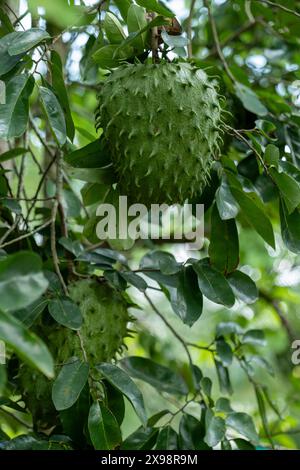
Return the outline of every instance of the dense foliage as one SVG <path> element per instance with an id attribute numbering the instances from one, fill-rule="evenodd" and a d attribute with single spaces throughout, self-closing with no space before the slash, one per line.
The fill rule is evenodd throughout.
<path id="1" fill-rule="evenodd" d="M 0 341 L 0 449 L 125 449 L 221 449 L 300 448 L 299 360 L 297 350 L 300 331 L 299 306 L 300 200 L 300 62 L 299 47 L 300 5 L 298 0 L 198 0 L 161 2 L 156 0 L 116 1 L 8 0 L 0 5 Z M 136 202 L 165 197 L 174 204 L 192 196 L 188 202 L 204 204 L 205 240 L 201 250 L 190 250 L 189 240 L 135 240 L 129 237 L 99 240 L 96 233 L 99 203 L 115 204 L 124 188 Z"/>

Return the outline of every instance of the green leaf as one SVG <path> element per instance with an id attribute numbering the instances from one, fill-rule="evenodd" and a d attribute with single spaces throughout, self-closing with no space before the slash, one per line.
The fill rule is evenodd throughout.
<path id="1" fill-rule="evenodd" d="M 8 83 L 6 87 L 6 103 L 1 105 L 0 106 L 0 138 L 7 139 L 22 136 L 26 129 L 28 120 L 29 106 L 28 99 L 32 92 L 34 83 L 33 77 L 26 74 L 22 74 L 13 77 Z"/>
<path id="2" fill-rule="evenodd" d="M 21 321 L 25 326 L 30 327 L 32 326 L 35 321 L 41 314 L 44 310 L 48 304 L 48 299 L 43 298 L 39 298 L 25 308 L 13 312 L 14 317 Z"/>
<path id="3" fill-rule="evenodd" d="M 203 307 L 203 297 L 201 291 L 199 290 L 198 279 L 196 274 L 192 266 L 188 266 L 183 268 L 178 277 L 178 287 L 171 292 L 171 304 L 174 311 L 185 324 L 192 326 L 198 319 L 201 315 Z"/>
<path id="4" fill-rule="evenodd" d="M 163 16 L 171 18 L 175 17 L 175 14 L 161 2 L 158 2 L 158 0 L 137 0 L 136 3 L 141 6 L 147 9 L 148 11 L 155 12 Z"/>
<path id="5" fill-rule="evenodd" d="M 262 330 L 261 330 L 254 329 L 246 331 L 241 340 L 242 344 L 249 344 L 255 346 L 265 346 L 266 344 L 264 333 Z"/>
<path id="6" fill-rule="evenodd" d="M 181 376 L 177 373 L 166 367 L 154 362 L 150 359 L 134 356 L 120 360 L 120 364 L 128 373 L 128 374 L 137 379 L 142 380 L 148 383 L 158 390 L 172 394 L 186 395 L 188 392 L 187 386 Z"/>
<path id="7" fill-rule="evenodd" d="M 15 38 L 16 38 L 18 34 L 19 33 L 14 31 L 8 34 L 1 38 L 0 39 L 0 76 L 4 75 L 11 71 L 20 60 L 23 56 L 25 54 L 21 54 L 17 56 L 13 56 L 9 55 L 8 50 L 9 47 Z"/>
<path id="8" fill-rule="evenodd" d="M 130 0 L 114 0 L 115 5 L 116 5 L 119 10 L 122 17 L 125 22 L 126 22 L 127 18 L 128 10 L 133 1 Z"/>
<path id="9" fill-rule="evenodd" d="M 25 155 L 28 151 L 28 150 L 24 148 L 20 148 L 16 147 L 1 154 L 0 157 L 0 163 L 10 160 L 16 157 L 21 155 Z"/>
<path id="10" fill-rule="evenodd" d="M 97 368 L 103 375 L 107 380 L 113 386 L 125 395 L 131 403 L 142 423 L 146 424 L 147 420 L 144 403 L 143 397 L 140 391 L 132 380 L 127 373 L 126 374 L 123 370 L 112 364 L 104 363 L 97 366 Z"/>
<path id="11" fill-rule="evenodd" d="M 18 31 L 9 45 L 8 50 L 9 55 L 13 56 L 25 53 L 47 39 L 50 39 L 50 35 L 44 30 L 37 28 L 32 28 L 25 31 Z"/>
<path id="12" fill-rule="evenodd" d="M 124 419 L 125 413 L 125 403 L 123 394 L 118 390 L 111 385 L 108 381 L 104 380 L 102 382 L 105 388 L 105 393 L 107 402 L 107 406 L 110 411 L 112 412 L 118 423 L 120 427 Z"/>
<path id="13" fill-rule="evenodd" d="M 98 139 L 83 147 L 68 154 L 64 157 L 65 162 L 73 167 L 78 168 L 99 168 L 107 166 L 111 163 L 111 158 L 108 152 L 105 148 L 102 140 Z"/>
<path id="14" fill-rule="evenodd" d="M 178 448 L 178 436 L 176 432 L 171 426 L 168 425 L 163 428 L 160 431 L 158 435 L 156 444 L 155 449 L 156 450 L 177 450 Z"/>
<path id="15" fill-rule="evenodd" d="M 286 207 L 284 202 L 280 199 L 280 212 L 281 232 L 282 238 L 284 243 L 289 250 L 294 253 L 300 253 L 300 213 L 297 208 L 292 214 L 289 214 Z"/>
<path id="16" fill-rule="evenodd" d="M 164 29 L 161 34 L 163 40 L 169 47 L 176 48 L 183 48 L 187 46 L 189 42 L 187 38 L 183 36 L 177 35 L 179 36 L 169 35 Z"/>
<path id="17" fill-rule="evenodd" d="M 223 177 L 221 185 L 218 189 L 216 193 L 216 202 L 220 216 L 222 220 L 226 220 L 231 219 L 236 217 L 239 211 L 238 205 L 231 193 L 229 186 L 225 178 Z"/>
<path id="18" fill-rule="evenodd" d="M 61 298 L 51 299 L 49 303 L 48 308 L 49 312 L 54 319 L 60 324 L 74 330 L 79 330 L 82 324 L 83 319 L 81 312 L 79 308 L 72 300 L 67 297 Z"/>
<path id="19" fill-rule="evenodd" d="M 136 41 L 137 37 L 138 37 L 143 34 L 147 31 L 153 28 L 160 26 L 169 24 L 168 20 L 162 16 L 158 16 L 149 22 L 148 22 L 146 26 L 140 30 L 134 33 L 130 33 L 128 37 L 122 42 L 118 48 L 118 49 L 122 49 L 127 48 L 130 44 L 130 46 Z"/>
<path id="20" fill-rule="evenodd" d="M 132 272 L 121 272 L 120 274 L 126 281 L 127 282 L 138 289 L 142 292 L 144 293 L 148 286 L 145 280 L 140 276 Z"/>
<path id="21" fill-rule="evenodd" d="M 114 416 L 109 409 L 99 402 L 94 402 L 91 406 L 88 418 L 88 427 L 91 440 L 95 450 L 113 450 L 119 445 L 122 440 L 121 433 L 119 426 Z"/>
<path id="22" fill-rule="evenodd" d="M 127 437 L 124 441 L 121 446 L 121 450 L 151 450 L 155 444 L 157 435 L 159 430 L 156 428 L 148 427 L 146 428 L 140 427 L 133 433 Z"/>
<path id="23" fill-rule="evenodd" d="M 234 442 L 237 447 L 238 450 L 255 450 L 255 446 L 253 446 L 250 442 L 243 439 L 235 439 L 231 442 Z"/>
<path id="24" fill-rule="evenodd" d="M 0 311 L 0 339 L 13 349 L 20 358 L 31 366 L 36 368 L 48 377 L 50 378 L 54 376 L 54 364 L 51 355 L 46 346 L 35 334 L 28 331 L 21 322 L 8 313 Z"/>
<path id="25" fill-rule="evenodd" d="M 264 396 L 259 386 L 255 385 L 254 387 L 258 408 L 262 423 L 264 432 L 267 437 L 272 444 L 272 437 L 271 439 L 267 416 L 266 407 L 264 399 Z"/>
<path id="26" fill-rule="evenodd" d="M 121 24 L 117 17 L 113 14 L 109 12 L 106 12 L 103 24 L 103 28 L 105 32 L 106 36 L 108 40 L 111 44 L 118 44 L 122 42 L 125 38 L 126 37 Z"/>
<path id="27" fill-rule="evenodd" d="M 225 426 L 225 420 L 220 417 L 213 416 L 209 421 L 204 439 L 204 440 L 209 447 L 215 447 L 225 436 L 226 427 Z"/>
<path id="28" fill-rule="evenodd" d="M 102 47 L 93 53 L 92 57 L 95 63 L 101 68 L 106 69 L 114 68 L 120 65 L 120 61 L 127 59 L 133 55 L 133 49 L 130 47 L 120 47 L 125 43 L 126 39 L 121 45 L 113 44 L 106 45 Z"/>
<path id="29" fill-rule="evenodd" d="M 283 198 L 289 213 L 290 214 L 295 210 L 300 203 L 300 186 L 298 182 L 293 178 L 287 174 L 282 172 L 279 173 L 275 168 L 270 168 L 269 171 L 273 179 L 278 187 L 281 194 Z"/>
<path id="30" fill-rule="evenodd" d="M 52 387 L 52 400 L 57 411 L 69 409 L 77 400 L 81 392 L 87 381 L 89 373 L 89 364 L 82 362 L 77 358 L 71 358 L 61 369 Z"/>
<path id="31" fill-rule="evenodd" d="M 230 346 L 224 339 L 221 338 L 216 340 L 216 349 L 218 356 L 225 367 L 228 367 L 232 362 L 233 358 L 233 354 L 232 350 Z"/>
<path id="32" fill-rule="evenodd" d="M 280 153 L 278 147 L 277 147 L 273 144 L 268 144 L 265 150 L 265 155 L 264 157 L 266 164 L 274 166 L 277 168 L 278 166 L 279 161 L 280 157 Z"/>
<path id="33" fill-rule="evenodd" d="M 193 416 L 189 414 L 184 413 L 180 421 L 179 428 L 179 448 L 183 450 L 205 450 L 209 449 L 209 447 L 204 440 L 205 432 L 205 424 L 203 420 L 200 421 Z"/>
<path id="34" fill-rule="evenodd" d="M 243 436 L 250 440 L 252 443 L 257 444 L 258 442 L 258 437 L 253 421 L 251 417 L 245 413 L 239 412 L 232 412 L 226 419 L 226 426 L 227 426 L 233 429 Z"/>
<path id="35" fill-rule="evenodd" d="M 53 135 L 59 146 L 63 146 L 65 144 L 67 136 L 66 133 L 66 124 L 64 114 L 61 106 L 58 100 L 53 92 L 48 88 L 40 86 L 39 88 L 40 92 L 41 101 Z"/>
<path id="36" fill-rule="evenodd" d="M 232 307 L 235 301 L 234 295 L 230 286 L 228 282 L 224 276 L 218 271 L 216 269 L 209 265 L 206 259 L 205 259 L 193 264 L 193 268 L 198 276 L 198 282 L 201 292 L 210 300 L 218 304 L 224 305 L 228 307 Z"/>
<path id="37" fill-rule="evenodd" d="M 241 101 L 244 107 L 249 111 L 260 116 L 265 116 L 268 112 L 267 108 L 262 104 L 255 92 L 245 85 L 237 82 L 234 86 L 235 88 L 235 92 L 237 96 Z"/>
<path id="38" fill-rule="evenodd" d="M 261 206 L 259 199 L 255 193 L 246 193 L 232 186 L 231 189 L 232 193 L 242 210 L 244 216 L 247 221 L 257 232 L 271 247 L 275 249 L 275 243 L 274 234 L 273 230 L 272 225 L 269 219 L 266 215 Z"/>
<path id="39" fill-rule="evenodd" d="M 128 11 L 127 24 L 129 33 L 134 33 L 143 29 L 148 26 L 147 25 L 146 13 L 145 9 L 138 5 L 132 4 Z M 132 46 L 142 51 L 145 47 L 147 36 L 146 32 L 136 37 L 136 39 L 132 41 Z"/>
<path id="40" fill-rule="evenodd" d="M 233 392 L 231 384 L 230 379 L 228 368 L 224 366 L 221 362 L 216 359 L 214 359 L 216 369 L 221 393 L 223 393 L 231 395 Z"/>
<path id="41" fill-rule="evenodd" d="M 227 336 L 233 334 L 241 335 L 244 331 L 243 329 L 238 323 L 234 322 L 222 322 L 217 325 L 216 332 L 216 336 L 218 337 L 223 336 Z"/>
<path id="42" fill-rule="evenodd" d="M 236 297 L 247 304 L 253 303 L 257 300 L 258 296 L 258 291 L 256 285 L 252 279 L 247 275 L 241 271 L 237 270 L 229 275 L 227 279 Z"/>
<path id="43" fill-rule="evenodd" d="M 230 404 L 230 401 L 226 398 L 222 397 L 218 399 L 215 405 L 215 408 L 217 412 L 227 413 L 231 413 L 233 410 Z"/>
<path id="44" fill-rule="evenodd" d="M 60 56 L 56 51 L 52 50 L 51 53 L 51 61 L 52 83 L 53 91 L 54 91 L 58 99 L 64 113 L 66 124 L 67 135 L 72 142 L 74 138 L 75 129 L 71 113 L 69 101 L 63 71 L 63 65 Z"/>
<path id="45" fill-rule="evenodd" d="M 216 205 L 214 205 L 211 215 L 211 235 L 209 249 L 209 254 L 211 263 L 215 268 L 224 273 L 229 273 L 235 270 L 239 262 L 239 241 L 236 223 L 234 219 L 223 220 L 221 219 Z"/>
<path id="46" fill-rule="evenodd" d="M 25 307 L 35 301 L 44 293 L 48 286 L 48 282 L 41 270 L 42 267 L 41 260 L 37 254 L 30 252 L 22 252 L 22 251 L 0 260 L 0 309 L 14 311 Z"/>

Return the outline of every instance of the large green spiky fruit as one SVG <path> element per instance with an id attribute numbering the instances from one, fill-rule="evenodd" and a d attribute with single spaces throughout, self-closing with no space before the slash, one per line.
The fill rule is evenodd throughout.
<path id="1" fill-rule="evenodd" d="M 91 368 L 101 362 L 109 362 L 114 359 L 117 353 L 121 353 L 124 345 L 124 340 L 128 333 L 127 326 L 131 319 L 128 310 L 128 304 L 118 292 L 105 283 L 100 283 L 94 280 L 85 279 L 75 282 L 69 286 L 69 293 L 71 298 L 80 308 L 83 318 L 83 323 L 80 330 L 81 343 L 77 333 L 56 323 L 49 326 L 41 323 L 36 325 L 36 331 L 46 342 L 54 358 L 54 362 L 60 366 L 64 364 L 72 357 L 76 356 L 85 361 L 83 347 Z M 35 425 L 40 429 L 57 424 L 57 415 L 51 397 L 52 386 L 53 382 L 37 371 L 22 364 L 19 374 L 19 378 L 26 403 L 32 414 Z"/>
<path id="2" fill-rule="evenodd" d="M 132 202 L 140 202 L 148 205 L 154 203 L 181 203 L 200 194 L 207 183 L 212 163 L 218 157 L 222 131 L 222 124 L 220 99 L 212 79 L 208 77 L 204 71 L 188 63 L 149 64 L 123 65 L 111 73 L 104 83 L 99 93 L 99 104 L 96 115 L 96 128 L 103 127 L 105 143 L 110 152 L 114 167 L 118 177 L 120 191 L 122 195 L 127 195 Z"/>

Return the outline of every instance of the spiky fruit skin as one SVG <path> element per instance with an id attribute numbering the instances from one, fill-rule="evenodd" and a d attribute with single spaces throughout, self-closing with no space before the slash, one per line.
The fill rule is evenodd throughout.
<path id="1" fill-rule="evenodd" d="M 89 365 L 92 367 L 101 362 L 110 362 L 123 347 L 124 339 L 128 334 L 127 327 L 130 317 L 127 310 L 128 306 L 122 296 L 107 284 L 85 279 L 74 283 L 69 286 L 69 293 L 71 298 L 80 308 L 83 318 L 83 323 L 80 330 L 80 334 Z M 37 371 L 22 364 L 19 373 L 19 378 L 25 401 L 33 416 L 33 420 L 37 428 L 41 430 L 57 424 L 57 413 L 52 403 L 51 392 L 53 382 Z M 75 331 L 55 323 L 51 325 L 36 325 L 36 333 L 43 338 L 50 350 L 56 364 L 62 365 L 68 361 L 71 357 L 76 356 L 84 361 L 83 353 L 79 338 Z"/>
<path id="2" fill-rule="evenodd" d="M 127 195 L 132 202 L 139 202 L 147 205 L 155 203 L 181 203 L 201 193 L 209 178 L 209 172 L 214 158 L 218 156 L 222 130 L 221 108 L 218 94 L 214 85 L 203 70 L 199 69 L 187 63 L 150 64 L 124 65 L 112 72 L 103 85 L 99 94 L 99 104 L 96 115 L 96 128 L 103 127 L 105 140 L 110 151 L 114 167 L 117 173 L 121 195 Z"/>
<path id="3" fill-rule="evenodd" d="M 127 335 L 127 325 L 130 320 L 126 303 L 118 293 L 106 284 L 97 282 L 92 280 L 82 280 L 69 285 L 69 293 L 72 300 L 79 306 L 83 316 L 83 323 L 79 333 L 89 362 L 91 366 L 101 362 L 108 362 L 115 358 L 116 354 L 122 350 L 124 339 Z M 55 341 L 57 352 L 58 362 L 63 363 L 67 361 L 70 357 L 75 356 L 82 358 L 83 354 L 79 337 L 73 330 L 59 328 L 60 331 L 52 333 L 50 337 L 50 341 Z"/>

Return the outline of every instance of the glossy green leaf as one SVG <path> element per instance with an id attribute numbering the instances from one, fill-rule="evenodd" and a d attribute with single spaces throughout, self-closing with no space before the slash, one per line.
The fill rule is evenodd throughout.
<path id="1" fill-rule="evenodd" d="M 250 440 L 252 443 L 257 444 L 258 442 L 258 437 L 253 421 L 251 417 L 245 413 L 241 412 L 232 412 L 226 419 L 226 426 L 227 426 L 233 429 L 243 436 Z"/>
<path id="2" fill-rule="evenodd" d="M 274 234 L 271 222 L 263 210 L 256 194 L 254 193 L 246 193 L 232 186 L 231 188 L 232 193 L 242 210 L 243 215 L 247 221 L 268 244 L 273 248 L 275 248 L 275 243 Z"/>
<path id="3" fill-rule="evenodd" d="M 103 375 L 107 380 L 113 386 L 123 393 L 131 403 L 142 423 L 145 424 L 147 420 L 146 415 L 143 397 L 140 391 L 132 380 L 127 373 L 118 367 L 112 364 L 104 363 L 97 366 L 97 368 Z"/>
<path id="4" fill-rule="evenodd" d="M 122 17 L 125 22 L 126 22 L 127 18 L 128 10 L 131 4 L 133 3 L 132 0 L 114 0 L 115 5 L 116 5 L 119 10 Z"/>
<path id="5" fill-rule="evenodd" d="M 123 28 L 120 22 L 116 16 L 112 13 L 110 12 L 106 12 L 103 24 L 103 28 L 105 32 L 107 38 L 111 44 L 118 44 L 122 42 L 125 38 L 125 34 L 123 30 Z"/>
<path id="6" fill-rule="evenodd" d="M 186 395 L 188 391 L 187 387 L 182 377 L 176 372 L 149 359 L 135 356 L 131 356 L 120 361 L 120 365 L 127 371 L 130 376 L 137 379 L 142 380 L 148 383 L 158 390 L 172 394 Z"/>
<path id="7" fill-rule="evenodd" d="M 44 293 L 48 286 L 48 282 L 41 270 L 42 268 L 41 260 L 38 255 L 34 253 L 22 251 L 0 260 L 0 308 L 4 310 L 16 311 L 29 305 L 40 297 Z"/>
<path id="8" fill-rule="evenodd" d="M 98 139 L 85 146 L 68 154 L 64 157 L 65 161 L 71 166 L 77 168 L 99 168 L 107 166 L 111 163 L 111 158 L 108 152 L 104 147 L 103 142 Z"/>
<path id="9" fill-rule="evenodd" d="M 70 108 L 69 99 L 66 88 L 62 61 L 59 54 L 53 50 L 51 52 L 51 64 L 52 80 L 52 84 L 53 90 L 57 97 L 64 113 L 66 123 L 66 127 L 67 135 L 72 142 L 74 138 L 75 129 Z"/>
<path id="10" fill-rule="evenodd" d="M 298 182 L 293 178 L 287 174 L 282 172 L 278 172 L 274 167 L 269 169 L 271 175 L 277 186 L 283 198 L 289 214 L 290 214 L 299 206 L 300 202 L 300 186 Z"/>
<path id="11" fill-rule="evenodd" d="M 114 44 L 110 44 L 102 47 L 93 53 L 93 59 L 96 64 L 100 67 L 104 69 L 108 68 L 108 69 L 117 67 L 120 63 L 120 61 L 127 59 L 133 55 L 133 49 L 127 46 L 121 48 L 121 45 Z"/>
<path id="12" fill-rule="evenodd" d="M 232 362 L 233 358 L 233 354 L 232 350 L 230 346 L 224 339 L 221 338 L 216 340 L 216 349 L 218 356 L 225 367 L 228 367 Z"/>
<path id="13" fill-rule="evenodd" d="M 253 303 L 257 300 L 258 296 L 258 290 L 253 280 L 247 275 L 241 271 L 237 270 L 229 275 L 227 279 L 236 297 L 247 304 Z"/>
<path id="14" fill-rule="evenodd" d="M 14 56 L 28 52 L 31 49 L 35 47 L 45 40 L 50 39 L 50 35 L 44 30 L 37 28 L 32 28 L 25 31 L 18 31 L 16 36 L 14 38 L 10 43 L 8 50 L 9 55 Z"/>
<path id="15" fill-rule="evenodd" d="M 74 330 L 80 329 L 83 320 L 81 312 L 79 308 L 72 300 L 67 297 L 62 297 L 64 298 L 59 298 L 51 299 L 49 303 L 48 308 L 49 312 L 54 319 L 60 324 Z"/>
<path id="16" fill-rule="evenodd" d="M 222 220 L 228 220 L 236 217 L 239 211 L 238 205 L 231 193 L 230 188 L 226 180 L 223 177 L 221 185 L 218 189 L 216 193 L 216 202 L 219 213 Z"/>
<path id="17" fill-rule="evenodd" d="M 228 368 L 223 365 L 224 364 L 216 359 L 214 360 L 216 369 L 221 393 L 228 394 L 230 395 L 233 392 L 230 379 Z"/>
<path id="18" fill-rule="evenodd" d="M 134 33 L 143 29 L 147 26 L 146 12 L 144 8 L 136 4 L 132 4 L 128 10 L 127 23 L 129 33 Z M 144 49 L 146 42 L 147 34 L 146 32 L 136 37 L 136 39 L 132 42 L 132 46 L 142 51 Z"/>
<path id="19" fill-rule="evenodd" d="M 25 54 L 21 54 L 16 56 L 12 56 L 8 53 L 8 49 L 9 47 L 12 43 L 14 39 L 18 36 L 18 32 L 13 31 L 15 32 L 11 32 L 0 39 L 0 76 L 7 74 L 11 70 L 13 69 L 23 56 Z"/>
<path id="20" fill-rule="evenodd" d="M 81 392 L 87 381 L 89 373 L 89 364 L 82 362 L 77 358 L 70 358 L 69 362 L 63 365 L 52 387 L 52 400 L 56 409 L 59 410 L 64 410 L 71 407 L 77 400 Z"/>
<path id="21" fill-rule="evenodd" d="M 28 120 L 29 106 L 28 99 L 32 92 L 34 83 L 33 77 L 26 74 L 22 74 L 13 77 L 6 85 L 6 103 L 0 106 L 0 139 L 8 139 L 14 137 L 19 137 L 23 135 L 26 129 Z"/>
<path id="22" fill-rule="evenodd" d="M 158 428 L 146 427 L 140 427 L 133 433 L 127 437 L 124 441 L 121 446 L 121 450 L 151 450 L 156 442 L 156 438 L 159 432 Z"/>
<path id="23" fill-rule="evenodd" d="M 176 432 L 171 426 L 167 425 L 161 429 L 158 435 L 156 444 L 155 449 L 156 450 L 177 450 L 178 448 L 178 436 Z"/>
<path id="24" fill-rule="evenodd" d="M 142 277 L 135 273 L 131 272 L 120 272 L 121 275 L 126 281 L 127 282 L 138 289 L 142 292 L 146 292 L 145 291 L 147 288 L 148 287 L 146 282 Z"/>
<path id="25" fill-rule="evenodd" d="M 193 268 L 198 276 L 198 282 L 200 289 L 204 296 L 213 302 L 230 307 L 232 307 L 235 301 L 234 295 L 230 286 L 228 282 L 224 276 L 217 270 L 213 267 L 209 265 L 206 259 L 193 264 Z"/>
<path id="26" fill-rule="evenodd" d="M 280 153 L 278 147 L 273 144 L 268 144 L 265 150 L 265 154 L 264 158 L 266 163 L 273 166 L 278 167 L 278 165 L 280 157 Z"/>
<path id="27" fill-rule="evenodd" d="M 43 297 L 38 299 L 29 305 L 27 307 L 17 311 L 13 312 L 14 317 L 16 318 L 23 323 L 26 327 L 31 327 L 44 310 L 48 304 L 48 299 Z"/>
<path id="28" fill-rule="evenodd" d="M 237 96 L 241 101 L 244 107 L 249 111 L 259 116 L 265 116 L 268 112 L 267 108 L 262 104 L 255 92 L 245 85 L 240 83 L 235 83 L 235 92 Z"/>
<path id="29" fill-rule="evenodd" d="M 230 402 L 227 398 L 221 397 L 216 401 L 215 408 L 217 412 L 227 413 L 231 413 L 233 410 L 230 404 Z"/>
<path id="30" fill-rule="evenodd" d="M 31 366 L 36 368 L 48 377 L 50 378 L 54 376 L 54 365 L 52 357 L 46 346 L 35 334 L 30 332 L 24 325 L 11 314 L 6 312 L 0 311 L 0 339 L 13 349 L 20 358 Z"/>
<path id="31" fill-rule="evenodd" d="M 204 440 L 210 448 L 211 447 L 215 447 L 224 438 L 226 429 L 225 424 L 225 420 L 220 417 L 213 416 L 209 422 Z"/>
<path id="32" fill-rule="evenodd" d="M 280 213 L 281 233 L 283 241 L 289 250 L 295 253 L 300 253 L 300 213 L 297 208 L 293 213 L 289 214 L 286 207 L 284 202 L 281 199 L 280 204 Z"/>
<path id="33" fill-rule="evenodd" d="M 176 16 L 172 13 L 170 9 L 166 7 L 163 3 L 157 0 L 137 0 L 136 3 L 141 6 L 147 9 L 148 11 L 155 12 L 166 17 L 171 17 L 169 18 Z"/>
<path id="34" fill-rule="evenodd" d="M 98 402 L 94 402 L 91 406 L 88 418 L 88 427 L 91 440 L 95 450 L 112 450 L 116 448 L 122 441 L 121 432 L 118 424 L 114 416 L 109 409 L 104 406 L 103 403 Z"/>
<path id="35" fill-rule="evenodd" d="M 28 152 L 28 150 L 24 148 L 14 148 L 5 152 L 0 155 L 0 163 L 10 160 L 17 157 L 17 156 L 24 155 Z"/>
<path id="36" fill-rule="evenodd" d="M 221 219 L 216 205 L 214 205 L 211 215 L 211 233 L 209 250 L 209 254 L 211 263 L 215 268 L 224 273 L 229 273 L 235 270 L 239 262 L 239 241 L 236 223 L 234 219 L 223 220 Z"/>
<path id="37" fill-rule="evenodd" d="M 198 320 L 201 315 L 203 307 L 203 297 L 199 288 L 197 276 L 192 266 L 188 266 L 183 268 L 178 277 L 178 287 L 171 292 L 171 304 L 174 311 L 181 319 L 187 325 L 191 326 Z"/>
<path id="38" fill-rule="evenodd" d="M 58 100 L 53 92 L 48 88 L 40 86 L 42 87 L 39 87 L 42 104 L 47 118 L 53 135 L 59 146 L 63 146 L 65 144 L 67 136 L 66 131 L 66 124 L 64 114 L 61 106 Z"/>
<path id="39" fill-rule="evenodd" d="M 261 330 L 254 329 L 246 331 L 241 340 L 243 344 L 249 344 L 255 346 L 265 346 L 266 344 L 264 332 Z"/>
<path id="40" fill-rule="evenodd" d="M 200 421 L 193 416 L 189 414 L 184 413 L 180 421 L 179 428 L 179 448 L 182 450 L 208 450 L 209 447 L 204 440 L 205 435 L 206 431 L 205 428 L 205 424 L 202 419 Z"/>

